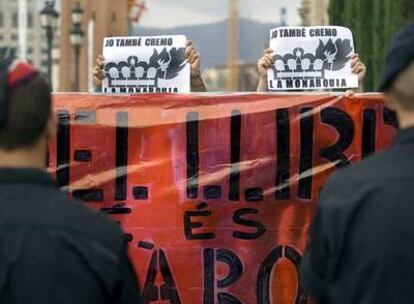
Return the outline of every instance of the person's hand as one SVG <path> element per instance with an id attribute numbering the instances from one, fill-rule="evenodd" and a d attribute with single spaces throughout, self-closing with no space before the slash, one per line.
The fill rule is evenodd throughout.
<path id="1" fill-rule="evenodd" d="M 267 70 L 272 66 L 274 62 L 273 57 L 273 50 L 270 48 L 269 48 L 264 51 L 262 56 L 259 60 L 257 64 L 259 74 L 259 78 L 262 80 L 267 79 Z"/>
<path id="2" fill-rule="evenodd" d="M 191 68 L 191 77 L 197 77 L 201 76 L 201 70 L 200 72 L 201 62 L 201 58 L 200 53 L 197 52 L 193 45 L 191 41 L 187 41 L 186 46 L 185 57 Z"/>
<path id="3" fill-rule="evenodd" d="M 349 98 L 353 98 L 355 97 L 355 93 L 354 91 L 349 89 L 349 91 L 348 89 L 345 93 L 345 97 Z"/>
<path id="4" fill-rule="evenodd" d="M 366 72 L 366 67 L 362 62 L 360 59 L 360 58 L 359 54 L 355 53 L 356 54 L 353 54 L 351 58 L 352 58 L 351 64 L 352 72 L 358 76 L 358 80 L 360 84 L 362 83 L 364 78 L 365 78 Z"/>
<path id="5" fill-rule="evenodd" d="M 97 88 L 102 86 L 102 82 L 105 77 L 104 66 L 105 59 L 104 58 L 102 55 L 98 55 L 95 64 L 93 68 L 93 73 L 94 83 Z"/>

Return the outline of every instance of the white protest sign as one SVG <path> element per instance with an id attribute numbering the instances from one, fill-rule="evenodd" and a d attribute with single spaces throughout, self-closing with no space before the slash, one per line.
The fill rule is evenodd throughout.
<path id="1" fill-rule="evenodd" d="M 102 88 L 102 92 L 109 93 L 190 93 L 190 67 L 185 58 L 186 43 L 187 39 L 182 35 L 173 35 L 175 36 L 127 37 L 109 37 L 104 39 L 104 48 L 103 55 L 105 59 L 105 65 L 104 69 L 106 77 L 103 82 Z"/>
<path id="2" fill-rule="evenodd" d="M 358 76 L 352 73 L 351 62 L 351 57 L 354 53 L 354 45 L 352 33 L 348 28 L 332 26 L 318 26 L 316 27 L 280 27 L 270 31 L 270 47 L 273 51 L 274 65 L 268 71 L 268 86 L 269 90 L 315 90 L 339 88 L 339 89 L 354 88 L 358 88 Z"/>

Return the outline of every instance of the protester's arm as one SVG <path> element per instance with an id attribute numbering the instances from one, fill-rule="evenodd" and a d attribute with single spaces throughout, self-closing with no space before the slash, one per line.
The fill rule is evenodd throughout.
<path id="1" fill-rule="evenodd" d="M 128 304 L 132 303 L 137 304 L 143 304 L 144 300 L 140 290 L 139 283 L 136 275 L 132 265 L 126 251 L 126 247 L 121 254 L 120 268 L 121 274 L 121 281 L 119 285 L 118 294 L 118 299 L 117 304 Z"/>
<path id="2" fill-rule="evenodd" d="M 200 71 L 201 63 L 201 57 L 194 47 L 191 41 L 187 41 L 186 50 L 185 55 L 187 60 L 190 65 L 191 71 L 191 91 L 194 92 L 207 92 L 207 90 L 201 75 L 201 69 Z"/>
<path id="3" fill-rule="evenodd" d="M 345 96 L 348 97 L 353 97 L 355 93 L 361 93 L 364 91 L 363 88 L 363 82 L 366 75 L 366 67 L 364 63 L 360 60 L 360 57 L 358 53 L 356 53 L 352 55 L 352 59 L 351 64 L 352 72 L 358 76 L 358 81 L 359 87 L 355 90 L 348 90 L 345 92 Z"/>
<path id="4" fill-rule="evenodd" d="M 207 90 L 201 75 L 200 66 L 201 68 L 201 57 L 194 47 L 191 41 L 187 41 L 185 56 L 190 65 L 191 71 L 191 92 L 207 92 Z M 93 74 L 95 87 L 98 89 L 102 86 L 102 82 L 105 77 L 104 66 L 105 58 L 100 54 L 97 59 L 93 68 Z"/>
<path id="5" fill-rule="evenodd" d="M 257 64 L 258 71 L 259 75 L 259 81 L 257 89 L 257 92 L 264 92 L 268 91 L 267 78 L 267 70 L 271 67 L 274 62 L 272 52 L 273 54 L 273 50 L 269 48 L 264 51 L 263 55 L 259 60 Z"/>
<path id="6" fill-rule="evenodd" d="M 352 72 L 358 76 L 358 82 L 359 86 L 356 92 L 361 93 L 363 92 L 363 85 L 364 79 L 366 75 L 366 67 L 364 63 L 362 62 L 358 53 L 356 53 L 352 55 L 352 59 L 351 64 Z"/>
<path id="7" fill-rule="evenodd" d="M 102 87 L 102 82 L 105 77 L 104 66 L 105 59 L 104 58 L 102 55 L 98 55 L 94 66 L 92 71 L 93 73 L 93 77 L 94 81 L 95 89 L 98 90 Z"/>

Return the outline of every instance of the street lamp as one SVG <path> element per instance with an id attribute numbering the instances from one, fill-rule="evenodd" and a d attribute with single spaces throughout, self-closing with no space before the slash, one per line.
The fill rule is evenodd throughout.
<path id="1" fill-rule="evenodd" d="M 54 35 L 54 31 L 57 29 L 58 23 L 59 14 L 54 8 L 55 1 L 45 1 L 45 6 L 40 12 L 41 19 L 41 23 L 46 32 L 47 44 L 47 65 L 48 77 L 50 84 L 52 81 L 52 46 Z"/>
<path id="2" fill-rule="evenodd" d="M 81 27 L 82 26 L 84 11 L 81 7 L 79 2 L 77 2 L 75 7 L 72 10 L 71 14 L 72 24 L 72 28 L 70 34 L 70 42 L 74 49 L 75 57 L 75 80 L 73 89 L 75 92 L 79 91 L 79 77 L 80 51 L 83 40 L 84 34 Z"/>

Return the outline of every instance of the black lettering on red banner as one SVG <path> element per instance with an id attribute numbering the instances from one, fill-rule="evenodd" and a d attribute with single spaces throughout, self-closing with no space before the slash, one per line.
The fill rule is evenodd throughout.
<path id="1" fill-rule="evenodd" d="M 308 296 L 304 289 L 303 285 L 300 279 L 300 277 L 299 266 L 302 259 L 302 257 L 298 251 L 294 248 L 290 246 L 285 246 L 285 251 L 284 256 L 292 262 L 295 266 L 297 272 L 298 278 L 298 287 L 297 294 L 295 302 L 295 304 L 301 304 L 308 303 Z"/>
<path id="2" fill-rule="evenodd" d="M 234 110 L 231 114 L 231 158 L 231 162 L 229 182 L 230 182 L 229 189 L 229 201 L 238 201 L 240 198 L 240 157 L 241 151 L 240 153 L 241 141 L 241 115 L 239 110 Z"/>
<path id="3" fill-rule="evenodd" d="M 152 254 L 149 266 L 147 273 L 143 290 L 143 295 L 147 303 L 154 302 L 152 301 L 157 301 L 159 298 L 157 285 L 156 287 L 155 282 L 158 271 L 157 269 L 158 267 L 158 252 L 155 250 Z"/>
<path id="4" fill-rule="evenodd" d="M 85 111 L 81 110 L 83 111 L 77 111 L 75 114 L 75 121 L 77 125 L 94 125 L 96 122 L 96 111 L 93 110 L 89 111 Z"/>
<path id="5" fill-rule="evenodd" d="M 203 304 L 215 304 L 215 288 L 219 289 L 224 289 L 232 285 L 240 279 L 243 273 L 243 265 L 239 257 L 231 251 L 227 249 L 217 249 L 214 256 L 214 249 L 206 248 L 204 251 L 204 287 Z M 217 292 L 217 302 L 220 304 L 242 304 L 242 302 L 235 296 L 227 292 Z M 215 285 L 216 279 L 216 262 L 225 264 L 229 268 L 227 276 L 217 281 L 217 285 Z"/>
<path id="6" fill-rule="evenodd" d="M 290 175 L 290 130 L 289 111 L 286 109 L 281 109 L 276 111 L 276 164 L 275 199 L 281 200 L 285 200 L 289 199 L 290 195 L 290 181 L 289 183 Z"/>
<path id="7" fill-rule="evenodd" d="M 204 226 L 202 222 L 193 221 L 192 217 L 207 217 L 212 215 L 212 212 L 208 210 L 200 210 L 196 211 L 186 211 L 184 214 L 184 233 L 187 240 L 199 240 L 214 239 L 216 234 L 212 232 L 198 233 L 193 232 L 193 229 L 198 229 L 203 227 Z"/>
<path id="8" fill-rule="evenodd" d="M 239 280 L 242 275 L 243 271 L 243 265 L 239 257 L 231 251 L 226 249 L 218 249 L 216 255 L 217 261 L 226 264 L 229 269 L 228 276 L 218 281 L 217 286 L 219 288 L 224 288 L 228 287 L 234 283 Z"/>
<path id="9" fill-rule="evenodd" d="M 159 265 L 162 276 L 163 277 L 165 282 L 161 287 L 161 300 L 164 301 L 169 300 L 171 304 L 179 304 L 181 303 L 180 299 L 174 279 L 169 265 L 165 254 L 163 250 L 159 250 Z"/>
<path id="10" fill-rule="evenodd" d="M 204 259 L 204 285 L 203 300 L 203 304 L 214 304 L 215 286 L 214 287 L 215 273 L 215 267 L 214 250 L 210 248 L 206 248 L 203 253 Z"/>
<path id="11" fill-rule="evenodd" d="M 375 152 L 376 132 L 376 111 L 373 109 L 365 109 L 363 113 L 363 118 L 362 151 L 362 158 L 365 158 Z"/>
<path id="12" fill-rule="evenodd" d="M 221 198 L 222 194 L 221 186 L 219 185 L 207 185 L 209 186 L 204 186 L 203 189 L 204 199 L 208 200 L 219 199 Z"/>
<path id="13" fill-rule="evenodd" d="M 245 201 L 248 202 L 257 202 L 262 201 L 264 200 L 264 196 L 263 189 L 259 187 L 252 187 L 250 188 L 246 188 L 244 192 L 245 192 Z"/>
<path id="14" fill-rule="evenodd" d="M 344 155 L 344 151 L 346 151 L 351 145 L 354 138 L 355 132 L 354 124 L 352 119 L 347 113 L 343 111 L 338 108 L 328 107 L 321 111 L 321 122 L 327 124 L 335 128 L 339 136 L 337 140 L 334 144 L 329 147 L 323 148 L 320 151 L 320 156 L 324 158 L 335 164 L 337 168 L 339 168 L 349 164 L 348 158 Z"/>
<path id="15" fill-rule="evenodd" d="M 278 259 L 282 257 L 282 246 L 277 246 L 269 253 L 260 267 L 258 277 L 257 284 L 257 288 L 256 292 L 258 303 L 263 304 L 271 304 L 270 297 L 270 277 L 272 270 Z"/>
<path id="16" fill-rule="evenodd" d="M 56 177 L 58 185 L 61 188 L 69 186 L 70 178 L 70 115 L 69 111 L 65 110 L 60 110 L 57 112 L 58 118 L 57 143 L 56 152 L 57 150 L 57 160 Z"/>
<path id="17" fill-rule="evenodd" d="M 196 199 L 198 196 L 198 187 L 199 165 L 199 115 L 196 111 L 187 113 L 186 132 L 186 150 L 187 161 L 186 159 L 187 167 L 187 197 L 190 199 Z"/>
<path id="18" fill-rule="evenodd" d="M 90 150 L 76 150 L 74 156 L 74 160 L 78 162 L 90 162 L 92 159 L 92 154 Z"/>
<path id="19" fill-rule="evenodd" d="M 82 201 L 87 202 L 100 202 L 104 201 L 104 193 L 102 189 L 77 189 L 72 192 L 73 197 Z M 76 125 L 82 126 L 82 128 L 96 124 L 96 111 L 76 111 L 75 116 L 75 121 Z M 92 162 L 92 150 L 74 150 L 74 160 L 78 162 Z"/>
<path id="20" fill-rule="evenodd" d="M 233 216 L 233 222 L 246 227 L 255 228 L 256 231 L 252 232 L 234 231 L 232 237 L 245 240 L 252 240 L 260 238 L 266 231 L 266 228 L 264 224 L 260 222 L 244 218 L 243 215 L 248 214 L 258 214 L 258 210 L 251 208 L 243 208 L 236 211 Z"/>
<path id="21" fill-rule="evenodd" d="M 146 303 L 154 302 L 160 300 L 164 301 L 168 301 L 172 304 L 180 304 L 181 302 L 173 276 L 168 262 L 165 254 L 163 250 L 154 250 L 152 255 L 143 290 L 143 293 Z M 159 287 L 155 285 L 156 278 L 159 272 L 163 279 L 164 283 Z"/>
<path id="22" fill-rule="evenodd" d="M 74 198 L 80 200 L 84 202 L 102 202 L 104 199 L 103 189 L 77 189 L 72 192 L 73 199 Z"/>
<path id="23" fill-rule="evenodd" d="M 116 172 L 115 185 L 116 183 L 115 192 L 115 200 L 126 200 L 127 196 L 127 176 L 128 154 L 128 112 L 118 112 L 116 115 Z"/>
<path id="24" fill-rule="evenodd" d="M 298 195 L 299 199 L 311 199 L 312 189 L 312 178 L 313 156 L 314 132 L 314 119 L 313 108 L 306 107 L 300 110 L 300 155 L 299 172 Z"/>
<path id="25" fill-rule="evenodd" d="M 300 283 L 299 270 L 299 265 L 302 258 L 299 252 L 295 249 L 289 246 L 282 246 L 278 245 L 268 255 L 265 259 L 260 268 L 258 276 L 257 287 L 257 297 L 258 303 L 263 304 L 270 304 L 271 300 L 270 293 L 271 293 L 270 286 L 270 277 L 274 267 L 276 267 L 278 260 L 283 256 L 292 262 L 295 266 L 298 278 L 299 283 L 298 288 L 296 295 L 295 304 L 302 304 L 307 303 L 308 297 L 303 288 L 302 284 Z"/>

